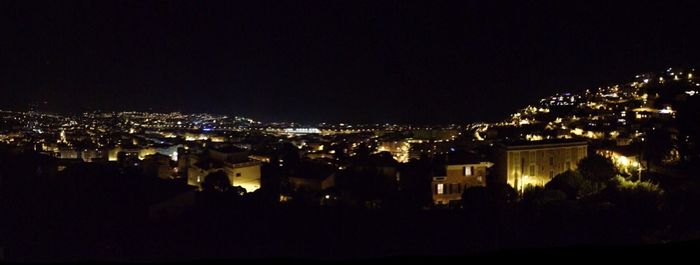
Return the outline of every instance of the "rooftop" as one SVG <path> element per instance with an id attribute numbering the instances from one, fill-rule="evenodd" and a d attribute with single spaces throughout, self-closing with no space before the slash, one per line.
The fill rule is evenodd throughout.
<path id="1" fill-rule="evenodd" d="M 512 149 L 528 148 L 549 147 L 577 146 L 584 145 L 588 145 L 588 142 L 586 140 L 572 139 L 544 139 L 546 140 L 534 141 L 527 141 L 523 140 L 507 141 L 501 143 L 500 146 L 501 148 Z"/>

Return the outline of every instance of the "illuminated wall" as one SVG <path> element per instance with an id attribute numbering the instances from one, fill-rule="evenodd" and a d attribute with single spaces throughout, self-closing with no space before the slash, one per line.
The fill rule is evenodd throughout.
<path id="1" fill-rule="evenodd" d="M 79 153 L 77 150 L 71 149 L 61 149 L 59 153 L 59 158 L 64 159 L 75 159 L 79 158 Z"/>
<path id="2" fill-rule="evenodd" d="M 539 186 L 543 186 L 558 174 L 562 173 L 569 169 L 574 170 L 578 162 L 587 156 L 587 144 L 584 142 L 541 144 L 510 146 L 504 148 L 499 151 L 496 170 L 496 182 L 501 183 L 506 183 L 521 192 L 527 185 Z"/>
<path id="3" fill-rule="evenodd" d="M 204 178 L 210 173 L 214 171 L 206 170 L 204 170 L 200 168 L 193 166 L 191 166 L 187 168 L 187 181 L 188 185 L 195 186 L 199 187 L 201 190 L 201 183 L 204 182 Z"/>
<path id="4" fill-rule="evenodd" d="M 118 154 L 121 150 L 121 148 L 119 147 L 113 147 L 115 148 L 111 148 L 108 152 L 108 160 L 111 161 L 117 161 L 118 159 Z"/>
<path id="5" fill-rule="evenodd" d="M 143 160 L 146 156 L 156 154 L 157 152 L 155 148 L 150 148 L 150 147 L 148 148 L 143 148 L 139 150 L 138 157 L 141 160 Z"/>
<path id="6" fill-rule="evenodd" d="M 240 186 L 246 189 L 247 192 L 252 192 L 260 188 L 261 182 L 261 163 L 257 162 L 248 162 L 250 163 L 235 164 L 226 166 L 224 171 L 228 176 L 233 186 Z"/>
<path id="7" fill-rule="evenodd" d="M 92 160 L 96 159 L 100 159 L 104 158 L 104 152 L 100 150 L 85 150 L 81 152 L 81 157 L 84 161 L 88 162 L 92 162 Z"/>

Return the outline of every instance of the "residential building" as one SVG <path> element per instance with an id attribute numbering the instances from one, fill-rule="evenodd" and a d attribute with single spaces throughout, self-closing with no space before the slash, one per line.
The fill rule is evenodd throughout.
<path id="1" fill-rule="evenodd" d="M 467 188 L 486 185 L 486 180 L 488 169 L 492 167 L 494 163 L 488 162 L 482 162 L 470 161 L 472 162 L 454 163 L 449 163 L 443 167 L 444 171 L 440 170 L 432 179 L 432 188 L 433 200 L 435 204 L 448 204 L 451 202 L 460 201 L 462 194 Z"/>

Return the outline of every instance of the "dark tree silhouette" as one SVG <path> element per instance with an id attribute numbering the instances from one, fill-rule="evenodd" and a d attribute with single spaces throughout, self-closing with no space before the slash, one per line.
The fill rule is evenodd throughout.
<path id="1" fill-rule="evenodd" d="M 517 193 L 510 185 L 504 184 L 495 184 L 485 187 L 471 187 L 465 190 L 462 195 L 462 203 L 466 211 L 467 210 L 477 210 L 502 211 L 514 206 L 517 201 Z"/>
<path id="2" fill-rule="evenodd" d="M 431 169 L 431 165 L 429 159 L 422 159 L 418 160 L 414 160 L 401 165 L 400 176 L 398 184 L 397 201 L 396 203 L 408 208 L 421 208 L 432 204 L 432 195 L 431 184 L 432 180 Z"/>
<path id="3" fill-rule="evenodd" d="M 538 186 L 529 186 L 525 188 L 520 204 L 525 207 L 525 209 L 532 211 L 533 210 L 541 210 L 545 206 L 551 203 L 566 200 L 568 195 L 564 191 L 557 189 L 545 188 Z"/>
<path id="4" fill-rule="evenodd" d="M 553 190 L 560 190 L 564 192 L 569 199 L 576 199 L 582 196 L 584 196 L 593 192 L 593 183 L 589 180 L 585 178 L 577 171 L 568 170 L 556 176 L 549 182 L 545 186 L 546 189 Z"/>
<path id="5" fill-rule="evenodd" d="M 359 145 L 355 151 L 355 155 L 360 159 L 365 159 L 369 157 L 371 153 L 371 151 L 367 144 L 363 143 Z"/>
<path id="6" fill-rule="evenodd" d="M 642 145 L 643 153 L 643 159 L 646 160 L 649 165 L 653 164 L 657 165 L 661 163 L 665 157 L 669 154 L 673 147 L 673 142 L 671 136 L 668 131 L 663 130 L 659 129 L 657 130 L 653 130 L 648 132 Z"/>
<path id="7" fill-rule="evenodd" d="M 679 131 L 679 147 L 681 154 L 681 158 L 690 165 L 697 168 L 699 163 L 692 163 L 700 160 L 700 150 L 698 147 L 698 141 L 700 141 L 700 98 L 696 97 L 690 97 L 682 104 L 680 104 L 676 121 Z"/>
<path id="8" fill-rule="evenodd" d="M 204 182 L 202 184 L 202 189 L 205 191 L 209 191 L 226 192 L 231 190 L 231 184 L 230 180 L 226 174 L 222 171 L 218 171 L 211 173 L 204 178 Z"/>
<path id="9" fill-rule="evenodd" d="M 578 170 L 584 178 L 593 182 L 596 189 L 600 189 L 602 187 L 610 181 L 616 176 L 617 172 L 615 165 L 608 159 L 602 156 L 594 154 L 579 161 L 578 166 Z"/>
<path id="10" fill-rule="evenodd" d="M 297 147 L 290 143 L 284 143 L 281 148 L 280 150 L 281 156 L 280 156 L 283 160 L 282 164 L 287 168 L 294 168 L 300 163 L 301 159 L 300 151 Z"/>
<path id="11" fill-rule="evenodd" d="M 484 187 L 471 187 L 466 189 L 462 194 L 462 201 L 463 207 L 466 211 L 475 212 L 483 212 L 488 206 L 487 204 L 489 199 L 488 190 Z"/>

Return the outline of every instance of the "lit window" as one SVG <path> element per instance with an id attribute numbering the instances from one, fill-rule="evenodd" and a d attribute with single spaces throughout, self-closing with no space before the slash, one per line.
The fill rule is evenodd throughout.
<path id="1" fill-rule="evenodd" d="M 464 171 L 464 176 L 471 176 L 472 174 L 472 168 L 470 167 L 463 167 Z"/>
<path id="2" fill-rule="evenodd" d="M 437 184 L 437 194 L 444 194 L 444 184 Z"/>

